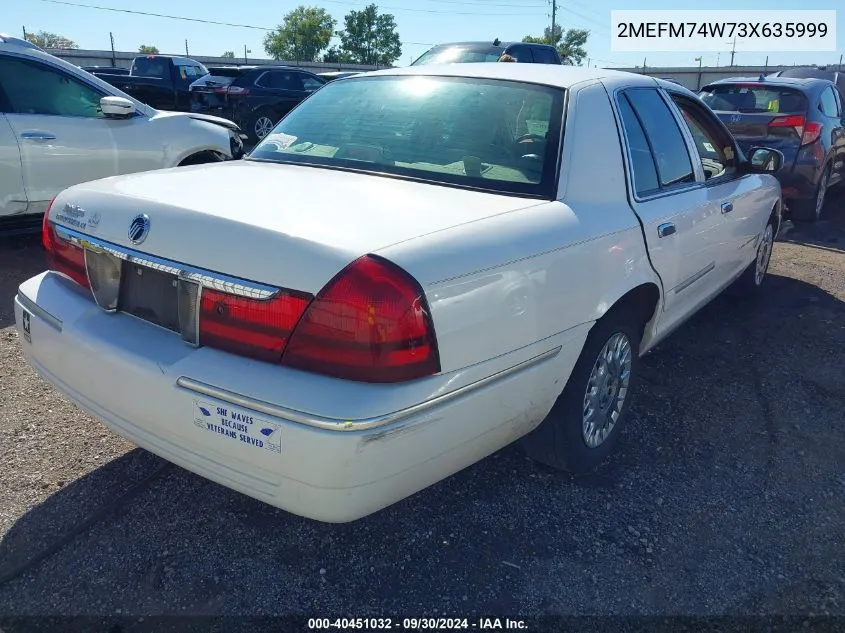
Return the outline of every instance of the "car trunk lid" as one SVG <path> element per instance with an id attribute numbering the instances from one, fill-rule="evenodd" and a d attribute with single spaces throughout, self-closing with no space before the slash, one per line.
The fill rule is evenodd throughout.
<path id="1" fill-rule="evenodd" d="M 315 294 L 339 271 L 358 257 L 413 238 L 538 203 L 537 200 L 325 168 L 265 163 L 247 160 L 155 171 L 99 180 L 73 187 L 58 200 L 64 207 L 54 208 L 49 219 L 79 233 L 133 252 L 232 277 Z M 134 219 L 148 217 L 147 234 L 130 236 Z"/>

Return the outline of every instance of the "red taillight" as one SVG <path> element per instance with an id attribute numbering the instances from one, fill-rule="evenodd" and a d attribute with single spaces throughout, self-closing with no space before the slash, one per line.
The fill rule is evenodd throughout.
<path id="1" fill-rule="evenodd" d="M 264 300 L 248 298 L 204 288 L 202 292 L 199 319 L 199 330 L 200 344 L 207 345 L 226 351 L 266 361 L 279 362 L 294 327 L 311 299 L 311 295 L 283 290 L 273 298 Z"/>
<path id="2" fill-rule="evenodd" d="M 801 146 L 806 145 L 815 141 L 819 138 L 822 127 L 820 123 L 811 121 L 807 123 L 804 115 L 788 115 L 773 118 L 769 123 L 769 127 L 777 127 L 775 128 L 789 127 L 794 128 L 799 137 L 801 137 Z"/>
<path id="3" fill-rule="evenodd" d="M 328 283 L 308 307 L 286 348 L 282 361 L 287 366 L 356 381 L 387 383 L 415 379 L 441 371 L 433 327 L 422 289 L 405 271 L 382 259 L 369 255 L 356 260 Z"/>
<path id="4" fill-rule="evenodd" d="M 816 141 L 820 136 L 822 129 L 821 123 L 812 121 L 805 124 L 803 131 L 801 145 L 807 145 Z"/>
<path id="5" fill-rule="evenodd" d="M 244 87 L 236 86 L 229 86 L 227 92 L 232 95 L 245 95 L 249 94 L 249 89 Z"/>
<path id="6" fill-rule="evenodd" d="M 49 219 L 49 213 L 53 204 L 52 200 L 43 216 L 42 229 L 42 243 L 47 254 L 47 263 L 50 270 L 64 274 L 80 285 L 86 288 L 90 287 L 86 271 L 84 249 L 61 238 L 57 235 L 55 226 Z"/>

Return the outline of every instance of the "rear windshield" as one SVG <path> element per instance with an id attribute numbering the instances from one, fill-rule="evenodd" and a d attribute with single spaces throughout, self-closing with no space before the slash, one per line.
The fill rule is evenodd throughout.
<path id="1" fill-rule="evenodd" d="M 440 46 L 432 48 L 415 61 L 412 65 L 455 63 L 492 62 L 497 62 L 503 53 L 505 49 L 493 45 L 480 44 L 476 45 L 456 45 Z"/>
<path id="2" fill-rule="evenodd" d="M 746 113 L 793 114 L 806 113 L 808 106 L 807 99 L 799 90 L 774 86 L 739 84 L 721 84 L 705 88 L 700 94 L 703 101 L 712 109 L 716 111 L 728 111 Z"/>
<path id="3" fill-rule="evenodd" d="M 150 57 L 143 57 L 135 58 L 131 70 L 131 74 L 135 76 L 146 77 L 153 77 L 165 79 L 169 77 L 169 67 L 168 60 L 152 56 Z"/>
<path id="4" fill-rule="evenodd" d="M 313 165 L 402 176 L 437 183 L 476 188 L 506 193 L 552 197 L 560 141 L 563 97 L 562 89 L 508 81 L 439 77 L 393 76 L 352 78 L 326 85 L 293 110 L 250 154 L 250 159 Z"/>

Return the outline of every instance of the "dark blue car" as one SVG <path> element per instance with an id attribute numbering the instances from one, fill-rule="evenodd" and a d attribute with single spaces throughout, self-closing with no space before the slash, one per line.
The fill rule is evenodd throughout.
<path id="1" fill-rule="evenodd" d="M 819 217 L 828 187 L 845 181 L 845 115 L 841 98 L 833 83 L 823 79 L 802 79 L 778 77 L 724 79 L 703 87 L 700 96 L 730 129 L 743 152 L 748 155 L 753 147 L 763 146 L 780 150 L 784 156 L 783 166 L 776 175 L 781 182 L 783 195 L 789 215 L 796 220 L 814 221 Z"/>

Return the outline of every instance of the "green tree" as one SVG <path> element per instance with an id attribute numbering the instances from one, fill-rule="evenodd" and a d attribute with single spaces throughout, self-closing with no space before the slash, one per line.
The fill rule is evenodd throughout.
<path id="1" fill-rule="evenodd" d="M 322 55 L 322 62 L 335 64 L 354 63 L 354 61 L 348 53 L 337 46 L 332 46 Z"/>
<path id="2" fill-rule="evenodd" d="M 221 56 L 222 58 L 233 59 L 234 59 L 235 55 L 233 51 L 225 51 Z"/>
<path id="3" fill-rule="evenodd" d="M 336 33 L 341 40 L 340 50 L 344 53 L 355 63 L 373 65 L 390 65 L 401 56 L 401 42 L 398 34 L 396 21 L 392 14 L 379 14 L 376 4 L 371 4 L 359 11 L 352 10 L 344 18 L 345 30 Z"/>
<path id="4" fill-rule="evenodd" d="M 552 44 L 556 47 L 564 64 L 571 65 L 580 65 L 587 54 L 585 47 L 589 35 L 589 31 L 585 29 L 569 29 L 565 31 L 559 24 L 556 23 L 553 35 L 550 28 L 546 27 L 542 38 L 527 36 L 523 38 L 523 42 Z"/>
<path id="5" fill-rule="evenodd" d="M 332 37 L 336 21 L 322 8 L 301 5 L 283 17 L 283 21 L 276 30 L 268 33 L 264 40 L 264 47 L 267 54 L 277 60 L 281 59 L 301 61 L 315 61 L 323 50 L 327 48 Z"/>
<path id="6" fill-rule="evenodd" d="M 155 46 L 142 44 L 139 48 L 139 53 L 144 54 L 148 54 L 153 55 L 159 53 L 159 49 Z"/>
<path id="7" fill-rule="evenodd" d="M 50 49 L 79 49 L 78 45 L 71 40 L 63 36 L 54 33 L 43 31 L 36 33 L 26 33 L 26 39 L 30 42 L 41 48 Z"/>

